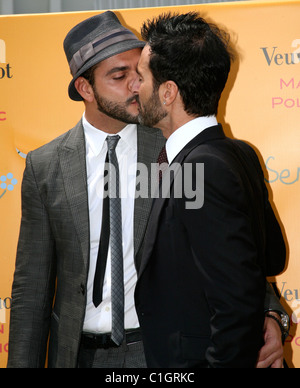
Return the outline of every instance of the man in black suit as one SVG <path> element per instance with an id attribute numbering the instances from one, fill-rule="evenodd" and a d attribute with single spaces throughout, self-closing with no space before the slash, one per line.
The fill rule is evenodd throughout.
<path id="1" fill-rule="evenodd" d="M 135 295 L 137 311 L 142 331 L 148 367 L 255 367 L 263 339 L 261 335 L 265 317 L 264 301 L 265 295 L 265 276 L 281 272 L 285 264 L 285 245 L 280 228 L 269 203 L 262 171 L 254 151 L 245 143 L 227 138 L 216 119 L 219 100 L 228 78 L 232 57 L 230 53 L 227 36 L 215 26 L 207 23 L 194 12 L 184 15 L 164 15 L 144 24 L 142 34 L 147 43 L 138 65 L 139 83 L 140 122 L 144 125 L 159 127 L 167 139 L 166 154 L 170 167 L 165 171 L 160 188 L 160 195 L 153 203 Z M 276 248 L 268 260 L 270 238 Z"/>

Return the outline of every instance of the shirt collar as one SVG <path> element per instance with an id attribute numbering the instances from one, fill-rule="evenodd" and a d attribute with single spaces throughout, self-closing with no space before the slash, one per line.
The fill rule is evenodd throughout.
<path id="1" fill-rule="evenodd" d="M 200 117 L 192 120 L 176 130 L 168 139 L 166 145 L 166 149 L 169 165 L 188 143 L 206 129 L 213 126 L 218 125 L 217 120 L 215 116 L 210 116 L 208 117 Z"/>
<path id="2" fill-rule="evenodd" d="M 111 135 L 96 128 L 88 122 L 84 114 L 83 113 L 82 122 L 83 126 L 86 140 L 87 144 L 91 149 L 96 156 L 98 156 L 102 150 L 107 137 Z M 118 133 L 121 138 L 133 151 L 137 151 L 137 140 L 136 142 L 137 134 L 137 124 L 128 124 L 125 128 Z"/>

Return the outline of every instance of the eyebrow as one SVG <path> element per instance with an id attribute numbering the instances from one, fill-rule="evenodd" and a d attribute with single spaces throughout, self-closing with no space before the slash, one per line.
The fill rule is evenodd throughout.
<path id="1" fill-rule="evenodd" d="M 106 76 L 122 71 L 125 71 L 129 69 L 129 67 L 128 66 L 124 66 L 122 67 L 116 67 L 107 72 Z"/>

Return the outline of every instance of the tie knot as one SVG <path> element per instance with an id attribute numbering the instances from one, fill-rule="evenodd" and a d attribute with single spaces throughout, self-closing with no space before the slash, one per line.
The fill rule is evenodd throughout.
<path id="1" fill-rule="evenodd" d="M 160 165 L 164 163 L 167 163 L 168 165 L 168 159 L 166 150 L 166 146 L 164 146 L 161 151 L 158 157 L 157 163 Z"/>
<path id="2" fill-rule="evenodd" d="M 108 145 L 108 149 L 111 150 L 115 150 L 115 149 L 117 145 L 119 140 L 120 140 L 120 136 L 119 135 L 115 135 L 113 136 L 107 136 L 106 140 Z"/>

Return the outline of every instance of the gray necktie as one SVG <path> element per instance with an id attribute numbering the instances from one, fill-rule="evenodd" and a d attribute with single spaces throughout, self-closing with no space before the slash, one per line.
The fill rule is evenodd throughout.
<path id="1" fill-rule="evenodd" d="M 120 136 L 107 136 L 109 163 L 109 186 L 110 208 L 110 234 L 111 256 L 111 288 L 112 310 L 112 334 L 111 339 L 118 345 L 122 344 L 124 337 L 124 299 L 123 260 L 122 237 L 122 225 L 121 200 L 119 190 L 119 169 L 118 162 L 115 150 L 119 140 L 120 140 Z"/>

